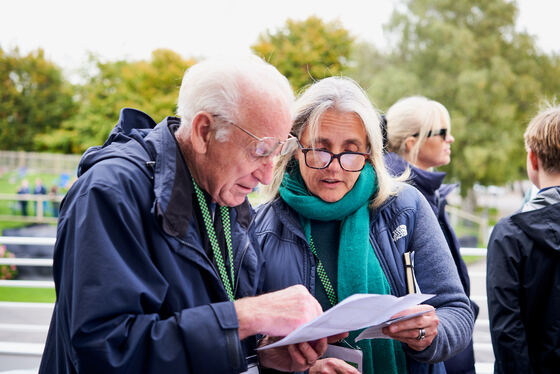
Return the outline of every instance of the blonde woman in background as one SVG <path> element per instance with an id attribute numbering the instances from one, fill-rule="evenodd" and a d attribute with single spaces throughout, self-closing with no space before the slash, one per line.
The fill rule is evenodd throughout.
<path id="1" fill-rule="evenodd" d="M 409 183 L 416 187 L 425 196 L 438 220 L 440 226 L 447 241 L 465 293 L 470 297 L 470 281 L 466 266 L 460 254 L 460 244 L 445 212 L 446 198 L 457 185 L 442 184 L 447 173 L 435 171 L 434 168 L 449 164 L 451 159 L 451 145 L 454 141 L 451 131 L 451 125 L 449 111 L 440 103 L 421 96 L 414 96 L 401 99 L 387 110 L 387 146 L 389 153 L 384 156 L 387 167 L 393 175 L 401 175 L 405 170 L 410 169 Z M 472 339 L 470 343 L 462 352 L 444 362 L 448 374 L 460 374 L 475 373 Z M 478 313 L 478 307 L 471 299 L 471 307 L 476 317 Z"/>

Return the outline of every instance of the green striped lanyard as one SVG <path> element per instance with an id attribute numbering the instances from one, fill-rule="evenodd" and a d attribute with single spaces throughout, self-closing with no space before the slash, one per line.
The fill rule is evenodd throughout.
<path id="1" fill-rule="evenodd" d="M 336 293 L 320 259 L 319 258 L 312 238 L 310 234 L 309 238 L 309 242 L 311 250 L 317 260 L 317 271 L 320 280 L 331 304 L 331 306 L 337 305 L 337 298 Z M 355 347 L 347 341 L 347 340 L 343 338 L 341 342 L 348 346 L 349 348 L 361 350 L 361 348 L 356 345 Z"/>
<path id="2" fill-rule="evenodd" d="M 230 301 L 234 301 L 234 297 L 233 286 L 235 282 L 232 245 L 230 216 L 228 207 L 220 206 L 220 210 L 223 224 L 230 267 L 231 281 L 227 274 L 226 265 L 221 252 L 214 227 L 212 221 L 210 212 L 206 200 L 202 191 L 193 178 L 191 176 L 199 204 L 201 209 L 206 230 L 219 271 L 220 276 L 228 297 Z"/>
<path id="3" fill-rule="evenodd" d="M 309 242 L 311 250 L 317 260 L 317 272 L 318 274 L 324 289 L 332 306 L 337 305 L 337 297 L 333 287 L 321 261 L 318 256 L 311 234 L 309 237 Z"/>

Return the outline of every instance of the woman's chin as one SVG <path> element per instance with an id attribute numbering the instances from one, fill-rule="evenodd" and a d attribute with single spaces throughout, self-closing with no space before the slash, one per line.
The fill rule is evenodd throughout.
<path id="1" fill-rule="evenodd" d="M 316 195 L 324 201 L 327 202 L 331 203 L 339 201 L 345 194 L 345 193 L 338 191 L 327 191 L 323 190 L 318 194 Z"/>

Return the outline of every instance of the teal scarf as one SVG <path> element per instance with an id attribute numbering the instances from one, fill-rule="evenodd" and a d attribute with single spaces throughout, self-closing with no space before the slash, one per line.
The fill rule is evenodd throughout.
<path id="1" fill-rule="evenodd" d="M 304 227 L 304 231 L 308 241 L 311 234 L 310 219 L 322 221 L 341 220 L 341 231 L 339 243 L 338 266 L 338 285 L 333 285 L 337 290 L 339 302 L 352 294 L 360 293 L 391 294 L 390 287 L 369 240 L 369 216 L 368 205 L 377 188 L 375 170 L 367 162 L 354 186 L 343 198 L 336 202 L 328 203 L 313 195 L 308 191 L 302 178 L 297 164 L 289 168 L 278 191 L 283 200 L 299 214 Z M 363 340 L 355 344 L 354 339 L 362 331 L 352 331 L 348 339 L 363 351 L 363 372 L 367 374 L 407 373 L 405 356 L 400 342 L 388 339 Z"/>

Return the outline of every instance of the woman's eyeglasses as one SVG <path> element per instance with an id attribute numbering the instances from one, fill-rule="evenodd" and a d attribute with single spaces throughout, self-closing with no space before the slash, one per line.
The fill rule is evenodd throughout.
<path id="1" fill-rule="evenodd" d="M 351 172 L 359 172 L 364 168 L 366 161 L 369 156 L 369 153 L 354 152 L 347 151 L 336 154 L 326 150 L 311 148 L 304 148 L 298 140 L 297 143 L 301 151 L 304 155 L 306 166 L 313 169 L 325 169 L 332 163 L 333 159 L 338 159 L 339 164 L 343 170 Z"/>
<path id="2" fill-rule="evenodd" d="M 430 137 L 441 136 L 444 141 L 447 137 L 448 132 L 448 128 L 441 128 L 443 129 L 433 131 L 431 130 L 427 133 L 426 137 Z M 416 133 L 411 136 L 415 137 L 418 137 L 420 133 Z"/>

